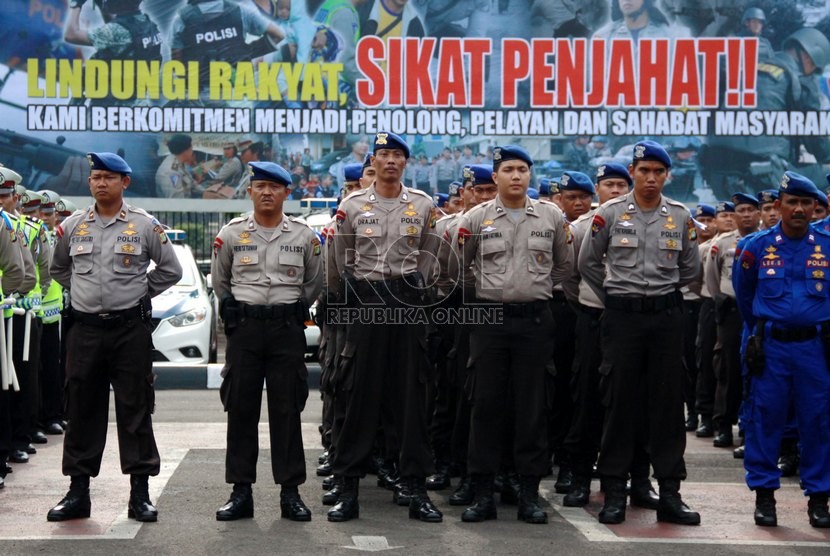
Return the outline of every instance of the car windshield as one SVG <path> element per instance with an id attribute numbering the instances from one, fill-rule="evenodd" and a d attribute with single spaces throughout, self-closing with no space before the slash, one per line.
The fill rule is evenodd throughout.
<path id="1" fill-rule="evenodd" d="M 174 244 L 173 247 L 176 255 L 182 268 L 182 276 L 176 285 L 182 287 L 193 287 L 197 285 L 196 268 L 194 259 L 189 249 L 183 245 Z M 154 261 L 150 261 L 148 268 L 148 272 L 154 269 L 156 265 Z"/>

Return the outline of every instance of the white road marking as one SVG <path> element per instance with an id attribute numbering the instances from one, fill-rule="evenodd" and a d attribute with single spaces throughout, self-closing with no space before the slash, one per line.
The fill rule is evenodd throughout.
<path id="1" fill-rule="evenodd" d="M 355 546 L 343 546 L 343 548 L 361 551 L 376 552 L 401 548 L 404 548 L 401 546 L 389 546 L 388 541 L 385 536 L 352 536 L 352 540 Z"/>

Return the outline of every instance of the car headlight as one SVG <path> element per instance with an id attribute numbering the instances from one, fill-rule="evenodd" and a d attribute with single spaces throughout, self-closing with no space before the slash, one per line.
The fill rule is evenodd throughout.
<path id="1" fill-rule="evenodd" d="M 186 312 L 178 314 L 168 319 L 169 323 L 176 327 L 182 327 L 197 324 L 204 321 L 207 315 L 207 307 L 199 307 Z"/>

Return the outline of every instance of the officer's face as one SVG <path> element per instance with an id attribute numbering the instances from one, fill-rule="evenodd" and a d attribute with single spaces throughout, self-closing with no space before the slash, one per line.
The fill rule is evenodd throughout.
<path id="1" fill-rule="evenodd" d="M 248 188 L 248 192 L 253 202 L 255 214 L 259 213 L 264 214 L 269 214 L 282 211 L 283 203 L 288 195 L 289 189 L 284 185 L 270 180 L 252 180 Z"/>
<path id="2" fill-rule="evenodd" d="M 121 199 L 124 190 L 129 186 L 131 176 L 127 176 L 106 170 L 101 170 L 93 169 L 89 177 L 88 181 L 92 195 L 97 202 L 106 202 Z"/>
<path id="3" fill-rule="evenodd" d="M 449 201 L 445 209 L 448 214 L 454 214 L 460 212 L 463 208 L 463 202 L 460 196 L 452 196 Z"/>
<path id="4" fill-rule="evenodd" d="M 407 160 L 403 151 L 399 149 L 381 149 L 374 152 L 372 164 L 376 170 L 377 178 L 383 181 L 390 182 L 399 182 L 405 168 Z"/>
<path id="5" fill-rule="evenodd" d="M 634 190 L 636 195 L 645 200 L 653 200 L 659 197 L 666 181 L 669 175 L 669 172 L 665 165 L 658 161 L 648 160 L 641 160 L 629 166 L 629 171 L 632 177 L 634 184 Z"/>
<path id="6" fill-rule="evenodd" d="M 749 19 L 746 23 L 747 28 L 750 33 L 755 36 L 760 36 L 763 30 L 763 25 L 764 25 L 762 21 L 757 19 Z"/>
<path id="7" fill-rule="evenodd" d="M 759 222 L 759 210 L 752 205 L 744 203 L 739 205 L 735 208 L 738 225 L 742 230 L 748 230 L 756 228 Z"/>
<path id="8" fill-rule="evenodd" d="M 822 205 L 817 203 L 814 209 L 813 214 L 811 219 L 813 222 L 821 220 L 827 217 L 828 212 L 827 208 Z"/>
<path id="9" fill-rule="evenodd" d="M 8 194 L 6 195 L 0 195 L 0 204 L 5 211 L 12 213 L 16 211 L 17 205 L 17 195 L 13 194 Z"/>
<path id="10" fill-rule="evenodd" d="M 732 213 L 726 212 L 721 212 L 716 215 L 717 229 L 717 233 L 724 233 L 732 231 L 736 228 L 735 220 L 734 219 Z"/>
<path id="11" fill-rule="evenodd" d="M 573 221 L 590 210 L 592 200 L 593 196 L 585 192 L 579 191 L 564 191 L 561 200 L 563 209 L 568 219 Z"/>
<path id="12" fill-rule="evenodd" d="M 531 177 L 530 167 L 527 163 L 521 160 L 510 160 L 500 163 L 498 168 L 493 174 L 493 178 L 498 188 L 498 194 L 502 199 L 515 200 L 525 197 L 528 189 Z"/>
<path id="13" fill-rule="evenodd" d="M 765 228 L 770 228 L 778 223 L 781 218 L 774 202 L 770 202 L 761 206 L 760 213 L 761 222 Z"/>
<path id="14" fill-rule="evenodd" d="M 461 189 L 462 197 L 465 209 L 466 210 L 476 205 L 477 203 L 475 196 L 473 187 L 470 185 L 466 185 Z"/>
<path id="15" fill-rule="evenodd" d="M 49 230 L 53 230 L 56 225 L 57 216 L 55 212 L 53 211 L 49 213 L 45 213 L 41 211 L 39 214 L 39 216 L 44 222 L 47 226 Z"/>
<path id="16" fill-rule="evenodd" d="M 628 182 L 622 178 L 608 178 L 600 181 L 596 186 L 599 203 L 601 205 L 611 199 L 627 194 L 629 190 Z"/>
<path id="17" fill-rule="evenodd" d="M 495 198 L 498 193 L 498 187 L 494 184 L 478 184 L 473 187 L 473 195 L 476 204 L 480 204 Z"/>
<path id="18" fill-rule="evenodd" d="M 815 199 L 782 193 L 780 198 L 774 202 L 781 216 L 782 226 L 787 234 L 798 237 L 804 234 L 809 226 L 816 203 Z"/>
<path id="19" fill-rule="evenodd" d="M 360 183 L 360 187 L 364 189 L 369 187 L 375 180 L 377 174 L 376 169 L 372 166 L 368 166 L 363 169 L 362 175 L 359 181 Z"/>
<path id="20" fill-rule="evenodd" d="M 361 189 L 360 180 L 350 181 L 344 182 L 344 197 L 352 193 Z"/>
<path id="21" fill-rule="evenodd" d="M 696 220 L 705 226 L 705 229 L 699 229 L 698 234 L 699 242 L 705 242 L 712 238 L 717 232 L 717 225 L 714 217 L 708 216 L 700 216 L 696 217 Z"/>

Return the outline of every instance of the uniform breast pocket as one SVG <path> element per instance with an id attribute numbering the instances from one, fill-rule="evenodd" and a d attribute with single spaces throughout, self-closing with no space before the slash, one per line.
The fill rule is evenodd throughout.
<path id="1" fill-rule="evenodd" d="M 503 273 L 506 269 L 506 247 L 503 240 L 483 239 L 480 244 L 480 250 L 482 262 L 482 270 L 486 273 Z"/>
<path id="2" fill-rule="evenodd" d="M 528 265 L 528 271 L 534 273 L 547 274 L 551 272 L 552 260 L 552 241 L 541 238 L 530 238 L 528 241 L 528 252 L 529 256 Z"/>
<path id="3" fill-rule="evenodd" d="M 819 269 L 808 267 L 806 271 L 806 290 L 809 295 L 816 297 L 826 298 L 828 285 L 827 278 L 827 269 Z"/>
<path id="4" fill-rule="evenodd" d="M 637 262 L 637 250 L 639 239 L 636 235 L 611 235 L 610 247 L 614 250 L 608 254 L 607 259 L 608 263 L 620 267 L 633 268 Z"/>
<path id="5" fill-rule="evenodd" d="M 783 268 L 769 268 L 767 269 L 761 269 L 758 282 L 757 291 L 758 295 L 763 298 L 776 298 L 783 295 L 785 287 L 785 277 Z"/>
<path id="6" fill-rule="evenodd" d="M 113 270 L 117 273 L 124 274 L 137 274 L 142 271 L 141 257 L 142 251 L 140 242 L 134 243 L 116 243 L 114 246 Z"/>
<path id="7" fill-rule="evenodd" d="M 357 228 L 355 236 L 355 247 L 359 252 L 376 254 L 379 250 L 380 243 L 383 237 L 383 228 L 379 225 L 362 225 Z"/>
<path id="8" fill-rule="evenodd" d="M 92 243 L 87 243 L 83 244 L 73 245 L 71 249 L 72 263 L 72 272 L 78 274 L 86 274 L 91 272 L 93 268 Z"/>
<path id="9" fill-rule="evenodd" d="M 395 242 L 400 254 L 407 255 L 413 254 L 412 255 L 417 256 L 419 251 L 420 235 L 421 231 L 421 227 L 411 224 L 400 224 L 400 238 Z"/>
<path id="10" fill-rule="evenodd" d="M 658 247 L 659 247 L 658 267 L 672 269 L 677 268 L 679 255 L 682 247 L 680 239 L 659 239 Z"/>
<path id="11" fill-rule="evenodd" d="M 280 281 L 285 283 L 296 284 L 301 283 L 303 278 L 303 268 L 304 262 L 302 254 L 294 253 L 283 253 L 279 253 L 278 262 L 278 276 Z"/>
<path id="12" fill-rule="evenodd" d="M 258 281 L 261 273 L 257 251 L 249 252 L 235 253 L 233 263 L 233 274 L 236 280 L 241 283 L 249 283 Z"/>

